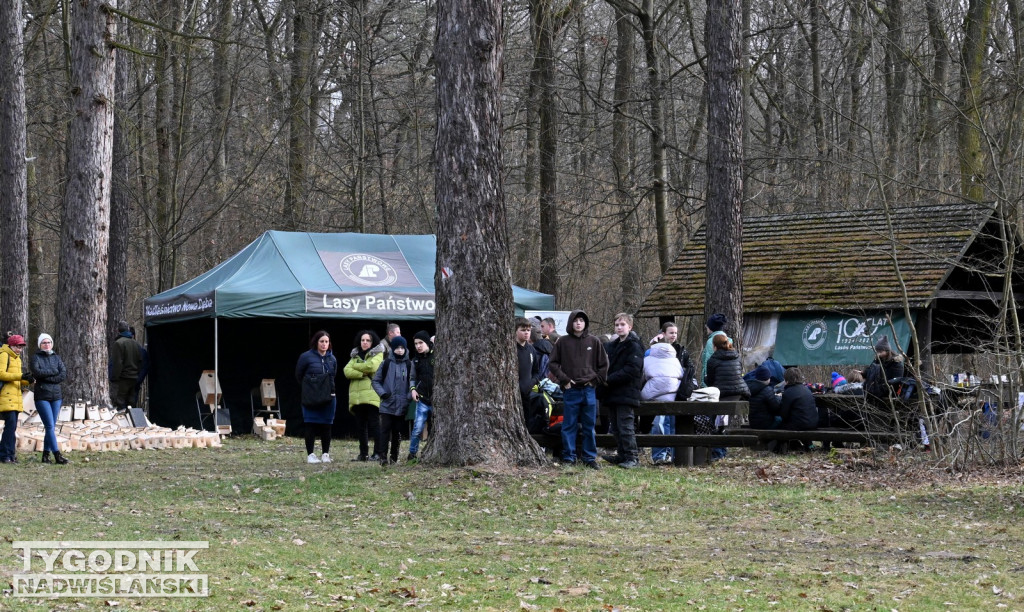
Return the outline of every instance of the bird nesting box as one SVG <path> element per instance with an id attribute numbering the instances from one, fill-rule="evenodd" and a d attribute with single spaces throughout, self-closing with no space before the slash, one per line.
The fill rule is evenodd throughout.
<path id="1" fill-rule="evenodd" d="M 217 378 L 214 370 L 204 370 L 199 380 L 200 393 L 203 399 L 203 403 L 209 405 L 219 405 L 221 398 L 221 387 Z"/>
<path id="2" fill-rule="evenodd" d="M 262 379 L 260 387 L 261 405 L 265 407 L 276 406 L 277 402 L 275 379 Z"/>

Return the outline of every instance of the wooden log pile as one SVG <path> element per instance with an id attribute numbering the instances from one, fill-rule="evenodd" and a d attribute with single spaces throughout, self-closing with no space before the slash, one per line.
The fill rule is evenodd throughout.
<path id="1" fill-rule="evenodd" d="M 126 413 L 112 411 L 106 408 L 82 406 L 82 410 L 88 418 L 81 420 L 69 420 L 59 419 L 55 427 L 58 443 L 63 453 L 71 451 L 117 451 L 177 448 L 215 448 L 221 446 L 221 436 L 216 432 L 197 430 L 181 426 L 175 429 L 156 426 L 149 423 L 133 425 Z M 44 429 L 40 418 L 34 409 L 21 413 L 16 434 L 16 444 L 19 452 L 43 451 Z M 76 405 L 73 413 L 78 413 L 80 408 Z M 0 421 L 0 432 L 4 425 Z"/>

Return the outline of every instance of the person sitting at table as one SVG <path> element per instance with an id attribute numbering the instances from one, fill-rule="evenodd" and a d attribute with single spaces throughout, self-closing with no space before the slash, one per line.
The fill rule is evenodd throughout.
<path id="1" fill-rule="evenodd" d="M 852 370 L 844 377 L 833 371 L 833 392 L 837 394 L 847 395 L 864 396 L 864 389 L 863 378 L 859 370 Z"/>
<path id="2" fill-rule="evenodd" d="M 652 345 L 643 362 L 643 375 L 644 385 L 641 391 L 641 399 L 645 401 L 674 401 L 684 373 L 682 365 L 677 358 L 675 348 L 665 340 Z M 656 435 L 668 435 L 675 434 L 675 417 L 670 415 L 659 415 L 654 418 L 650 433 Z M 651 449 L 652 461 L 655 465 L 663 465 L 672 464 L 674 457 L 674 449 L 669 447 L 655 447 Z"/>
<path id="3" fill-rule="evenodd" d="M 888 399 L 893 395 L 893 390 L 888 381 L 904 377 L 905 368 L 902 359 L 893 353 L 887 336 L 883 336 L 876 343 L 874 347 L 876 358 L 862 373 L 864 380 L 864 389 L 866 394 L 877 398 Z"/>
<path id="4" fill-rule="evenodd" d="M 771 429 L 778 428 L 782 421 L 780 413 L 780 399 L 776 396 L 774 387 L 770 384 L 771 372 L 767 366 L 761 364 L 753 372 L 753 376 L 747 382 L 750 391 L 749 406 L 749 422 L 751 427 L 757 429 Z"/>
<path id="5" fill-rule="evenodd" d="M 817 429 L 819 416 L 814 397 L 810 390 L 805 384 L 802 372 L 797 367 L 786 369 L 784 376 L 785 385 L 780 404 L 780 414 L 782 421 L 779 428 L 786 430 L 807 431 Z M 801 444 L 804 450 L 809 449 L 809 444 Z M 780 445 L 780 451 L 786 445 Z"/>

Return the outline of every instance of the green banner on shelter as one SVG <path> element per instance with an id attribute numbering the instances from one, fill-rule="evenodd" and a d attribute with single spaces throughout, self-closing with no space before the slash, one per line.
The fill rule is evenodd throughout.
<path id="1" fill-rule="evenodd" d="M 909 351 L 910 337 L 910 327 L 902 312 L 894 313 L 880 312 L 865 316 L 856 316 L 831 313 L 815 313 L 785 314 L 779 317 L 773 358 L 786 365 L 868 365 L 874 358 L 874 344 L 883 336 L 887 336 L 894 351 Z"/>

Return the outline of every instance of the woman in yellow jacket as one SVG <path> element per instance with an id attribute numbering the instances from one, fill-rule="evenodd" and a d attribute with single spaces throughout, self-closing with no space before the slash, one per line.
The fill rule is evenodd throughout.
<path id="1" fill-rule="evenodd" d="M 16 431 L 19 413 L 23 411 L 22 389 L 34 382 L 31 373 L 23 372 L 21 355 L 26 345 L 23 336 L 14 334 L 8 337 L 7 343 L 0 348 L 0 379 L 3 385 L 0 389 L 0 419 L 4 424 L 3 432 L 0 438 L 0 463 L 16 463 Z"/>
<path id="2" fill-rule="evenodd" d="M 382 363 L 384 350 L 377 335 L 371 330 L 363 330 L 356 335 L 355 342 L 350 358 L 343 371 L 349 382 L 349 410 L 356 418 L 360 452 L 354 461 L 380 461 L 379 420 L 380 398 L 373 389 L 371 383 L 375 373 Z M 369 442 L 372 438 L 374 445 L 372 457 L 368 457 Z"/>

